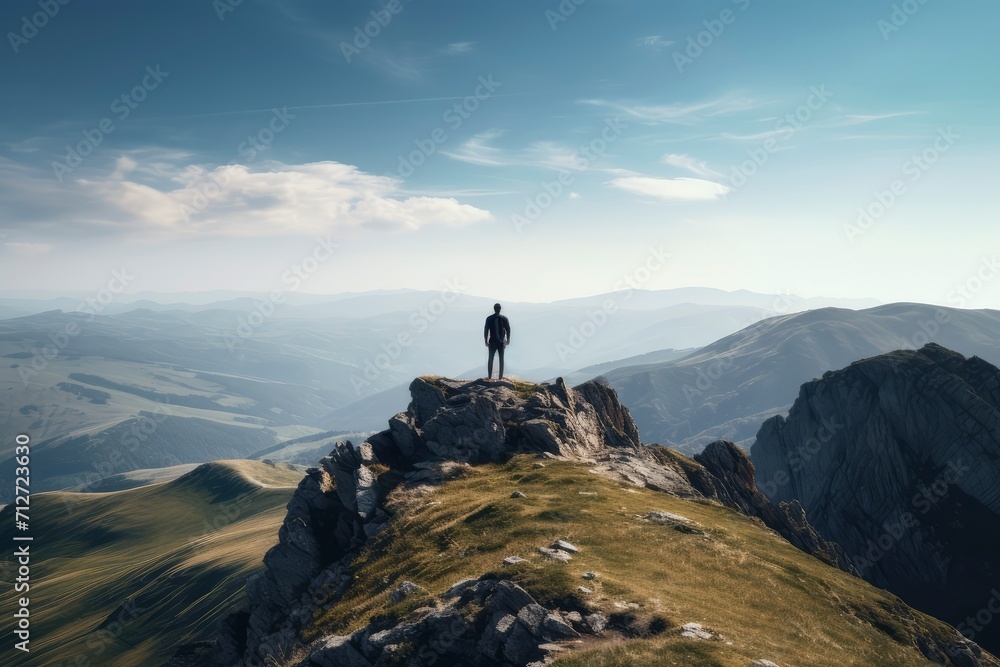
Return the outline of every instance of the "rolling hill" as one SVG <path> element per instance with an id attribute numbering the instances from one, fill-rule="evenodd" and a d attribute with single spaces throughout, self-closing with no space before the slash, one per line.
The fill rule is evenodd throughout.
<path id="1" fill-rule="evenodd" d="M 244 461 L 207 463 L 170 482 L 112 493 L 44 493 L 31 496 L 31 647 L 28 657 L 7 647 L 0 653 L 0 665 L 57 666 L 82 657 L 91 665 L 144 666 L 164 663 L 178 644 L 212 635 L 218 622 L 240 605 L 245 578 L 260 568 L 262 554 L 275 542 L 285 507 L 302 475 L 302 469 Z M 11 545 L 14 524 L 12 507 L 0 512 L 0 539 Z M 12 591 L 15 563 L 7 559 L 3 563 L 3 586 Z M 9 618 L 13 612 L 14 595 L 5 595 L 0 602 L 0 613 Z"/>

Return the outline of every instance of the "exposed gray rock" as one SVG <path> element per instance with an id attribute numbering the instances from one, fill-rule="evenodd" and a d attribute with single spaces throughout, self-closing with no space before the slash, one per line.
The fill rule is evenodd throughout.
<path id="1" fill-rule="evenodd" d="M 515 491 L 511 494 L 511 498 L 525 498 L 528 496 L 527 495 L 520 491 Z"/>
<path id="2" fill-rule="evenodd" d="M 763 659 L 753 660 L 747 667 L 779 667 L 777 664 L 769 660 Z"/>
<path id="3" fill-rule="evenodd" d="M 705 640 L 717 639 L 718 635 L 707 629 L 698 623 L 688 623 L 681 626 L 680 633 L 681 637 Z"/>
<path id="4" fill-rule="evenodd" d="M 443 595 L 438 608 L 425 607 L 411 612 L 389 629 L 364 628 L 347 637 L 329 637 L 316 643 L 308 659 L 299 663 L 299 667 L 336 665 L 371 666 L 394 664 L 401 646 L 421 646 L 419 664 L 469 665 L 482 664 L 517 667 L 544 660 L 547 654 L 563 648 L 552 642 L 580 637 L 579 633 L 557 613 L 541 606 L 522 588 L 508 581 L 486 579 L 460 582 Z"/>
<path id="5" fill-rule="evenodd" d="M 397 588 L 390 593 L 390 602 L 393 604 L 397 604 L 416 593 L 423 591 L 421 587 L 409 581 L 403 581 Z"/>
<path id="6" fill-rule="evenodd" d="M 515 556 L 504 558 L 503 563 L 509 565 L 517 564 L 518 563 L 523 562 L 527 559 Z"/>
<path id="7" fill-rule="evenodd" d="M 804 385 L 787 418 L 777 417 L 763 423 L 752 451 L 758 486 L 777 502 L 801 503 L 795 510 L 809 513 L 809 521 L 823 536 L 840 544 L 866 579 L 893 592 L 915 607 L 971 631 L 985 648 L 1000 651 L 1000 623 L 985 624 L 978 632 L 965 623 L 986 605 L 991 587 L 1000 584 L 1000 554 L 994 541 L 982 537 L 1000 535 L 1000 370 L 978 358 L 966 358 L 932 343 L 917 351 L 901 351 L 864 360 Z"/>
<path id="8" fill-rule="evenodd" d="M 579 553 L 579 548 L 566 541 L 560 539 L 555 541 L 549 548 L 554 549 L 560 550 L 574 554 Z"/>
<path id="9" fill-rule="evenodd" d="M 568 562 L 572 560 L 572 555 L 565 551 L 558 549 L 554 549 L 542 547 L 538 547 L 538 551 L 551 560 L 562 562 Z"/>
<path id="10" fill-rule="evenodd" d="M 246 610 L 228 619 L 213 664 L 248 666 L 261 664 L 340 665 L 382 665 L 402 660 L 407 649 L 431 650 L 439 664 L 521 666 L 546 660 L 555 642 L 574 637 L 577 632 L 602 632 L 608 621 L 592 613 L 578 623 L 536 603 L 526 591 L 504 580 L 462 581 L 435 602 L 412 611 L 397 621 L 381 621 L 350 636 L 304 646 L 301 633 L 320 612 L 337 602 L 355 581 L 350 567 L 368 541 L 391 529 L 397 506 L 419 498 L 478 463 L 503 460 L 517 453 L 533 453 L 548 460 L 584 462 L 600 474 L 685 498 L 718 501 L 745 513 L 759 493 L 752 484 L 752 467 L 721 448 L 701 464 L 658 447 L 641 445 L 633 420 L 609 387 L 596 381 L 570 389 L 561 379 L 551 384 L 449 380 L 445 378 L 418 378 L 410 385 L 412 400 L 407 410 L 389 419 L 389 428 L 357 446 L 341 442 L 303 480 L 289 504 L 277 545 L 264 557 L 265 570 L 248 580 Z M 810 530 L 801 511 L 791 519 L 778 511 L 771 519 L 777 525 L 786 516 L 790 534 Z M 539 552 L 567 563 L 572 557 L 567 548 L 541 548 Z M 801 548 L 822 549 L 822 542 L 799 541 Z M 588 596 L 594 590 L 581 586 L 578 592 Z"/>

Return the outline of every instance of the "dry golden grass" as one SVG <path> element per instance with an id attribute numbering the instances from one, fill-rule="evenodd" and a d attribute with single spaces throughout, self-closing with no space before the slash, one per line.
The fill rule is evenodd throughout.
<path id="1" fill-rule="evenodd" d="M 912 630 L 893 616 L 901 604 L 895 597 L 795 549 L 776 534 L 748 518 L 721 507 L 679 499 L 613 482 L 588 472 L 586 465 L 546 461 L 544 470 L 533 468 L 533 459 L 519 457 L 506 464 L 482 466 L 422 497 L 412 498 L 391 529 L 381 533 L 356 561 L 356 582 L 346 596 L 314 624 L 311 635 L 352 632 L 377 616 L 399 616 L 410 609 L 389 607 L 388 594 L 403 580 L 413 581 L 436 596 L 460 580 L 494 572 L 525 585 L 543 604 L 568 608 L 587 602 L 609 614 L 623 613 L 622 604 L 635 603 L 633 627 L 646 636 L 590 641 L 557 661 L 558 666 L 666 665 L 744 667 L 753 659 L 767 658 L 782 666 L 843 666 L 850 665 L 909 666 L 929 664 L 914 647 Z M 667 510 L 697 522 L 705 535 L 686 534 L 639 518 L 652 510 Z M 535 550 L 557 539 L 566 539 L 582 550 L 569 564 L 550 562 Z M 676 629 L 688 622 L 698 622 L 723 636 L 721 642 L 682 639 Z M 914 612 L 920 624 L 935 634 L 944 632 L 943 623 Z M 519 556 L 528 560 L 512 567 L 500 563 L 506 556 Z M 580 577 L 586 570 L 599 573 L 597 580 L 588 583 Z M 577 592 L 581 583 L 595 590 L 592 595 Z M 522 490 L 528 498 L 510 499 L 513 490 Z"/>

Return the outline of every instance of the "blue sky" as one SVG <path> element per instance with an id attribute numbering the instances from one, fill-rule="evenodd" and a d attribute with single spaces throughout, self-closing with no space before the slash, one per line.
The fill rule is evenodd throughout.
<path id="1" fill-rule="evenodd" d="M 318 293 L 409 287 L 437 289 L 454 280 L 470 292 L 503 299 L 546 300 L 610 291 L 656 253 L 671 257 L 641 284 L 650 289 L 700 285 L 725 289 L 1000 307 L 1000 279 L 992 283 L 997 248 L 998 44 L 995 33 L 1000 7 L 994 2 L 848 0 L 838 3 L 744 0 L 689 3 L 617 0 L 476 2 L 413 0 L 331 3 L 246 0 L 99 3 L 6 1 L 0 19 L 6 37 L 0 62 L 4 109 L 0 122 L 0 281 L 4 289 L 97 290 L 121 267 L 135 275 L 129 290 L 289 289 L 280 277 L 305 261 L 311 269 L 295 288 Z"/>

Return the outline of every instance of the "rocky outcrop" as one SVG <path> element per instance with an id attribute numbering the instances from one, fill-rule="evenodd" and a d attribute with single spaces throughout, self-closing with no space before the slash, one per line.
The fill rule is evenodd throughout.
<path id="1" fill-rule="evenodd" d="M 747 455 L 732 442 L 718 441 L 709 445 L 699 454 L 694 457 L 695 461 L 702 464 L 711 474 L 710 482 L 716 499 L 746 515 L 760 518 L 764 524 L 776 531 L 800 550 L 810 553 L 833 566 L 855 574 L 856 570 L 844 550 L 836 543 L 826 540 L 810 525 L 803 507 L 795 500 L 774 505 L 757 487 L 754 480 L 754 467 Z"/>
<path id="2" fill-rule="evenodd" d="M 210 664 L 251 666 L 264 664 L 345 665 L 388 664 L 401 651 L 457 622 L 472 623 L 475 631 L 464 632 L 452 649 L 465 660 L 446 664 L 524 664 L 545 658 L 548 644 L 560 637 L 557 611 L 539 608 L 525 591 L 513 590 L 508 583 L 495 581 L 455 590 L 387 626 L 378 623 L 348 637 L 328 637 L 309 647 L 302 642 L 303 631 L 340 599 L 353 580 L 350 566 L 369 539 L 390 525 L 396 508 L 390 498 L 405 497 L 424 486 L 442 483 L 472 465 L 504 460 L 516 454 L 533 453 L 540 457 L 583 462 L 594 472 L 680 497 L 719 502 L 740 511 L 758 516 L 771 527 L 798 540 L 794 543 L 824 558 L 826 543 L 796 537 L 810 530 L 807 523 L 793 524 L 758 498 L 747 456 L 728 443 L 711 448 L 704 465 L 659 447 L 642 445 L 629 412 L 606 384 L 592 381 L 571 389 L 560 379 L 551 384 L 451 380 L 443 378 L 418 378 L 412 382 L 409 409 L 390 418 L 389 427 L 358 445 L 340 442 L 300 483 L 279 533 L 279 543 L 264 556 L 265 570 L 248 580 L 246 610 L 228 619 Z M 548 550 L 568 560 L 572 545 L 558 541 Z"/>
<path id="3" fill-rule="evenodd" d="M 932 343 L 917 351 L 901 351 L 857 362 L 803 386 L 787 418 L 777 417 L 763 423 L 752 450 L 757 486 L 775 502 L 799 502 L 820 534 L 841 544 L 864 579 L 890 590 L 915 607 L 950 622 L 988 649 L 1000 651 L 1000 622 L 990 622 L 1000 611 L 1000 553 L 996 536 L 1000 533 L 1000 370 L 976 357 L 967 358 Z"/>
<path id="4" fill-rule="evenodd" d="M 438 605 L 421 607 L 388 627 L 368 626 L 349 636 L 328 636 L 313 645 L 308 658 L 299 663 L 303 667 L 368 667 L 378 664 L 437 664 L 463 666 L 493 665 L 499 667 L 514 667 L 543 662 L 549 655 L 564 650 L 557 642 L 580 637 L 580 632 L 595 634 L 594 626 L 578 612 L 559 613 L 541 606 L 521 587 L 506 580 L 482 579 L 458 583 L 443 595 Z"/>

